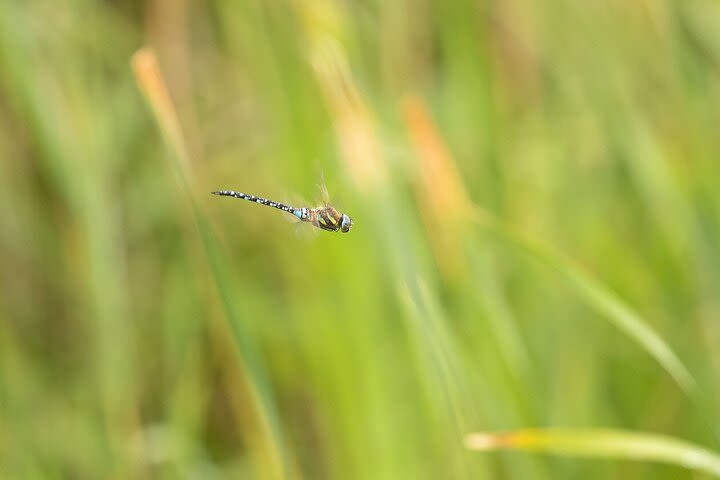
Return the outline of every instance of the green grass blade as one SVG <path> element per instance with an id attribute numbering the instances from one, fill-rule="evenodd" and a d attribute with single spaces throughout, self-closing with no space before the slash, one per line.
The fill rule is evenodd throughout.
<path id="1" fill-rule="evenodd" d="M 603 284 L 581 269 L 573 261 L 551 247 L 540 243 L 516 231 L 501 225 L 495 220 L 484 214 L 475 216 L 480 225 L 499 235 L 514 246 L 519 247 L 563 275 L 578 294 L 595 311 L 604 316 L 643 348 L 665 369 L 685 392 L 691 391 L 695 386 L 695 380 L 680 359 L 658 333 L 616 294 Z"/>
<path id="2" fill-rule="evenodd" d="M 151 107 L 165 139 L 173 154 L 171 168 L 175 173 L 182 196 L 188 199 L 194 220 L 211 274 L 219 293 L 224 312 L 233 334 L 233 339 L 246 374 L 251 403 L 263 433 L 267 458 L 271 460 L 267 473 L 270 478 L 290 478 L 290 463 L 286 454 L 285 443 L 270 384 L 261 356 L 241 320 L 234 306 L 229 289 L 230 282 L 216 240 L 208 223 L 198 206 L 188 182 L 191 177 L 189 157 L 176 112 L 153 52 L 148 49 L 141 49 L 133 57 L 132 63 L 139 84 Z"/>

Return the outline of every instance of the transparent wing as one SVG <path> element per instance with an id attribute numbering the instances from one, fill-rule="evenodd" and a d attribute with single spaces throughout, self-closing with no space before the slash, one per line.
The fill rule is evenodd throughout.
<path id="1" fill-rule="evenodd" d="M 318 183 L 318 187 L 320 195 L 320 200 L 324 206 L 328 206 L 330 203 L 330 196 L 326 184 L 323 171 L 321 169 L 320 176 L 320 182 Z"/>
<path id="2" fill-rule="evenodd" d="M 306 241 L 309 241 L 316 238 L 319 234 L 320 230 L 309 223 L 300 221 L 296 218 L 294 227 L 295 233 L 296 238 Z"/>

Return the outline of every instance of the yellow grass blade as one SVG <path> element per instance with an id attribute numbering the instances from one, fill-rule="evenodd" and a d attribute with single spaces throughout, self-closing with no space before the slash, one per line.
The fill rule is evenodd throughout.
<path id="1" fill-rule="evenodd" d="M 147 46 L 137 51 L 133 56 L 131 62 L 136 79 L 140 88 L 152 110 L 163 135 L 175 154 L 183 178 L 187 180 L 189 171 L 189 160 L 178 117 L 154 52 Z"/>
<path id="2" fill-rule="evenodd" d="M 466 436 L 465 441 L 466 448 L 479 451 L 506 449 L 538 452 L 569 456 L 635 460 L 640 461 L 651 461 L 676 465 L 703 472 L 720 478 L 720 457 L 717 453 L 681 439 L 652 433 L 607 429 L 529 429 L 503 433 L 473 433 Z"/>

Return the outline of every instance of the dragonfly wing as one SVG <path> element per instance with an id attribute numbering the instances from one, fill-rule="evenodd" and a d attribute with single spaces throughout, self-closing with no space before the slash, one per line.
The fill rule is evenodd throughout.
<path id="1" fill-rule="evenodd" d="M 321 199 L 322 204 L 325 206 L 329 205 L 330 201 L 330 196 L 326 184 L 324 177 L 324 174 L 321 170 L 320 177 L 320 181 L 318 184 L 318 188 L 320 193 Z"/>
<path id="2" fill-rule="evenodd" d="M 301 221 L 296 219 L 294 226 L 295 234 L 296 238 L 307 241 L 314 239 L 319 235 L 320 229 L 316 228 L 310 223 Z"/>

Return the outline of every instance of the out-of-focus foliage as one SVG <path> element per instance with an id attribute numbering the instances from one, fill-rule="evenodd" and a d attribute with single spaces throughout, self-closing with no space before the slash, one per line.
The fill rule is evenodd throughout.
<path id="1" fill-rule="evenodd" d="M 187 1 L 0 0 L 0 478 L 290 478 L 294 479 L 503 478 L 512 479 L 699 478 L 678 466 L 633 462 L 626 458 L 674 459 L 651 454 L 592 460 L 469 451 L 462 442 L 468 433 L 540 428 L 601 429 L 652 432 L 720 451 L 720 10 L 717 1 L 576 2 L 565 0 L 442 1 L 240 0 Z M 336 205 L 356 220 L 351 233 L 307 235 L 272 209 L 208 194 L 229 187 L 289 203 L 314 199 L 322 176 Z M 170 94 L 164 108 L 141 70 L 131 70 L 131 55 L 146 44 L 153 48 Z M 626 437 L 594 437 L 582 440 L 617 453 Z M 571 441 L 549 451 L 575 451 Z"/>

